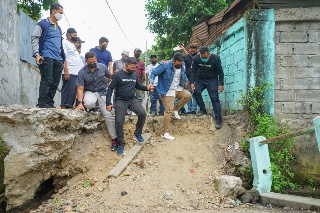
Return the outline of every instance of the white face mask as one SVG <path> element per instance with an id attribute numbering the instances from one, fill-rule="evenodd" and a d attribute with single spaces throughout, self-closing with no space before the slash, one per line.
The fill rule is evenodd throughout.
<path id="1" fill-rule="evenodd" d="M 57 21 L 60 21 L 62 19 L 63 15 L 61 13 L 57 13 L 54 15 Z"/>

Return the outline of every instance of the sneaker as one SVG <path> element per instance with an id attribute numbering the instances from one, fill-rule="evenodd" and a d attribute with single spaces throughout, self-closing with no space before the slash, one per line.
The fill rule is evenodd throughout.
<path id="1" fill-rule="evenodd" d="M 140 143 L 144 142 L 144 138 L 140 135 L 135 135 L 135 136 Z"/>
<path id="2" fill-rule="evenodd" d="M 39 108 L 52 108 L 50 105 L 46 104 L 37 104 L 36 107 Z"/>
<path id="3" fill-rule="evenodd" d="M 160 116 L 164 116 L 164 112 L 159 112 L 158 116 L 159 115 Z"/>
<path id="4" fill-rule="evenodd" d="M 181 117 L 179 115 L 178 111 L 173 111 L 173 115 L 175 119 L 181 119 Z"/>
<path id="5" fill-rule="evenodd" d="M 124 146 L 118 146 L 117 154 L 120 155 L 122 155 L 124 151 Z"/>
<path id="6" fill-rule="evenodd" d="M 195 111 L 191 111 L 190 114 L 196 114 L 196 112 Z"/>
<path id="7" fill-rule="evenodd" d="M 169 140 L 174 140 L 176 139 L 167 132 L 165 133 L 162 135 L 161 134 L 161 138 L 163 138 Z"/>
<path id="8" fill-rule="evenodd" d="M 112 150 L 113 151 L 117 150 L 118 146 L 117 139 L 112 139 L 111 151 Z"/>
<path id="9" fill-rule="evenodd" d="M 199 111 L 199 112 L 195 114 L 198 116 L 200 116 L 206 114 L 208 113 L 205 111 Z"/>
<path id="10" fill-rule="evenodd" d="M 220 129 L 222 125 L 222 121 L 216 121 L 215 126 L 216 129 Z"/>

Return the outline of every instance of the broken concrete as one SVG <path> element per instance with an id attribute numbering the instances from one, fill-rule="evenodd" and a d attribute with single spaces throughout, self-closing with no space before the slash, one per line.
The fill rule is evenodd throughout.
<path id="1" fill-rule="evenodd" d="M 100 125 L 104 121 L 98 114 L 81 112 L 69 110 L 45 109 L 23 109 L 19 106 L 14 107 L 0 107 L 0 134 L 6 145 L 10 151 L 4 160 L 5 170 L 4 181 L 7 200 L 7 211 L 14 207 L 22 205 L 25 201 L 30 200 L 34 197 L 36 191 L 40 184 L 52 177 L 67 177 L 73 173 L 85 171 L 79 156 L 72 156 L 71 151 L 79 139 L 81 132 L 87 132 L 94 131 L 102 127 Z"/>

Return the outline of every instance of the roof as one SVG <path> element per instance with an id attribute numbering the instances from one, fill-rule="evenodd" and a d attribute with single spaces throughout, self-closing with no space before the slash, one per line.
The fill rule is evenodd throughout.
<path id="1" fill-rule="evenodd" d="M 188 48 L 191 43 L 197 43 L 199 47 L 202 46 L 208 46 L 214 41 L 220 37 L 223 33 L 240 19 L 241 19 L 246 11 L 252 8 L 266 9 L 273 8 L 293 8 L 306 7 L 304 8 L 313 7 L 320 7 L 320 0 L 235 0 L 231 5 L 225 8 L 214 16 L 202 18 L 197 25 L 193 27 L 193 33 L 189 43 L 187 46 Z"/>

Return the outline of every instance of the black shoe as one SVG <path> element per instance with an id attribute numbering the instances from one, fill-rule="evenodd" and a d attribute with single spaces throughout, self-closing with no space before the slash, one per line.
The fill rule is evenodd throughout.
<path id="1" fill-rule="evenodd" d="M 200 116 L 206 114 L 208 113 L 205 111 L 199 111 L 199 112 L 195 114 L 198 116 Z"/>
<path id="2" fill-rule="evenodd" d="M 37 104 L 36 107 L 39 108 L 52 108 L 50 105 L 46 104 Z"/>
<path id="3" fill-rule="evenodd" d="M 47 104 L 51 107 L 48 108 L 57 108 L 52 104 Z"/>
<path id="4" fill-rule="evenodd" d="M 196 112 L 195 111 L 191 111 L 190 114 L 196 114 Z"/>
<path id="5" fill-rule="evenodd" d="M 216 121 L 215 126 L 216 129 L 220 129 L 222 125 L 222 121 Z"/>

